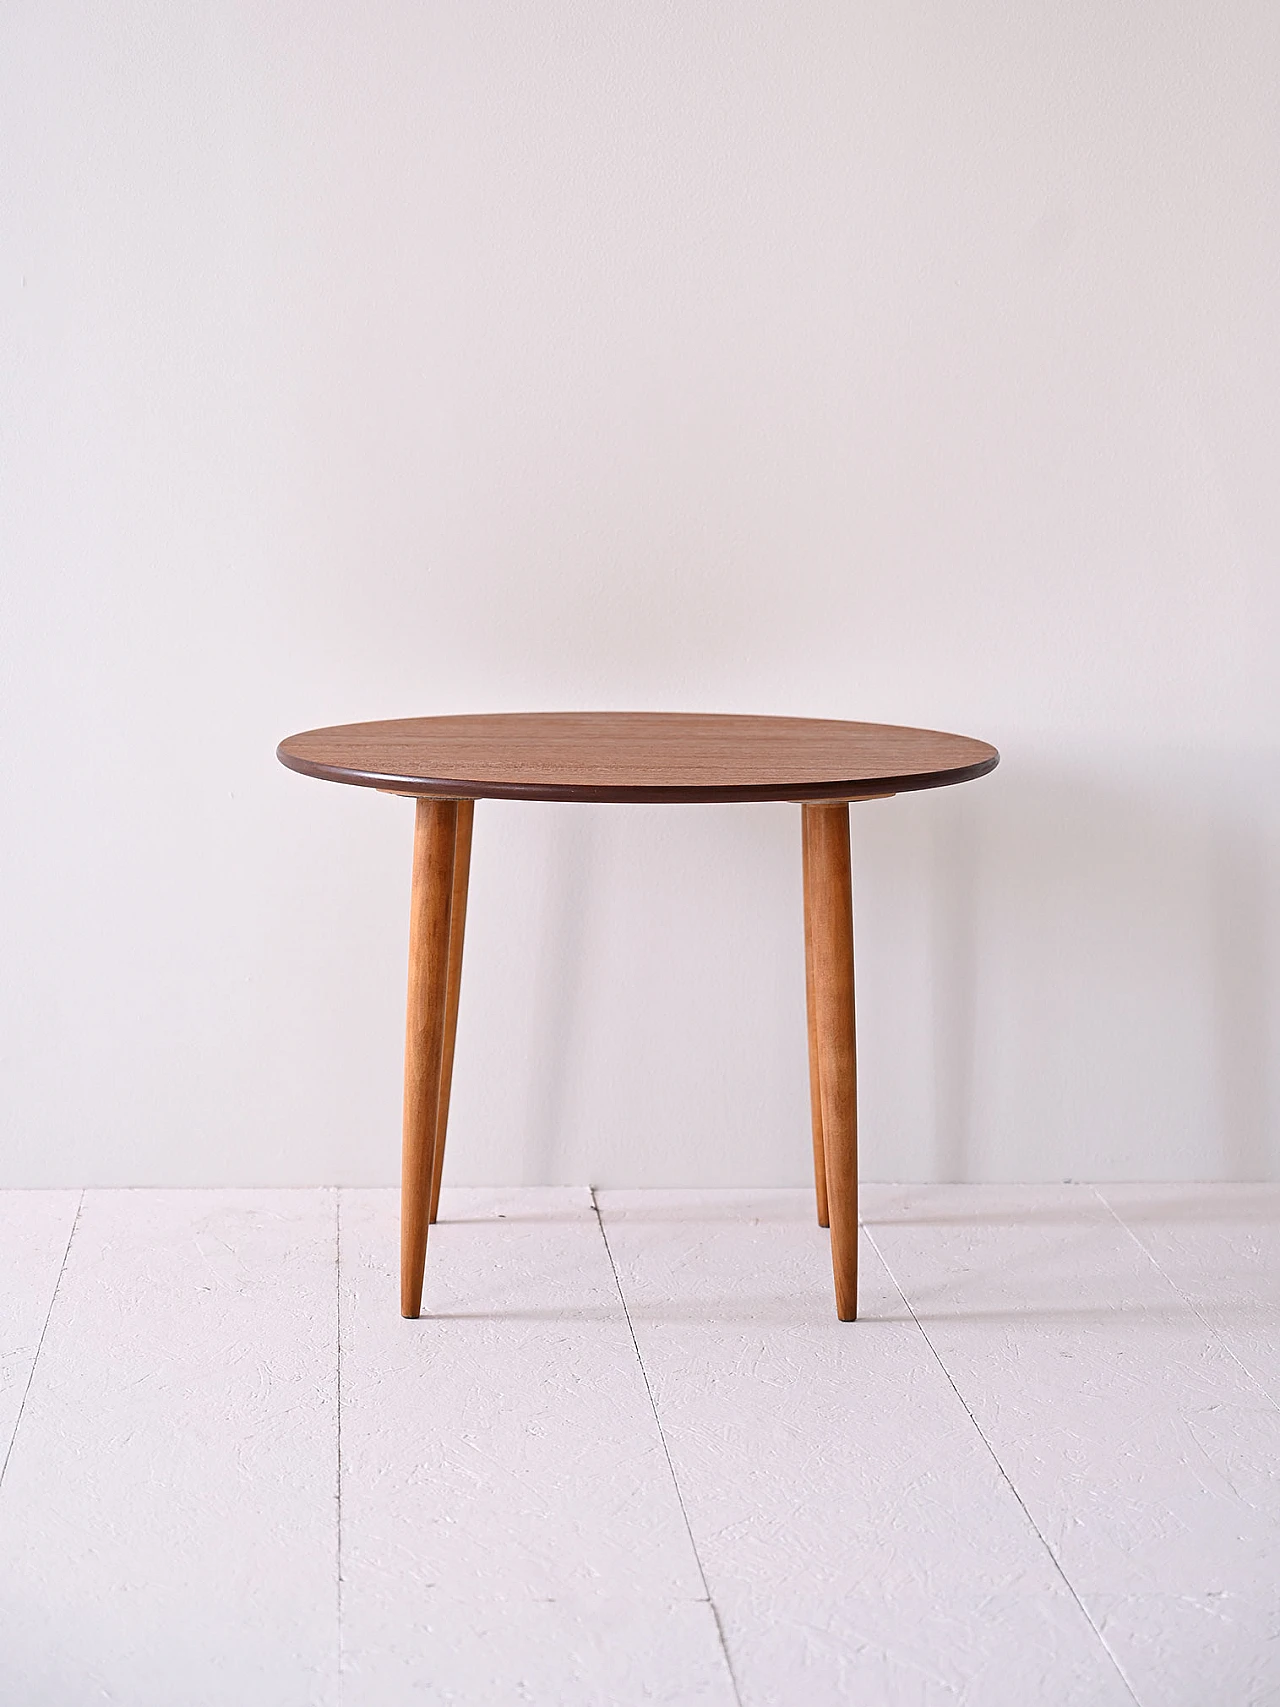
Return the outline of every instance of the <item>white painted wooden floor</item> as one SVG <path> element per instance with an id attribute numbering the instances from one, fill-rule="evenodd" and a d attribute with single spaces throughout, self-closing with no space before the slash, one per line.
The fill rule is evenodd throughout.
<path id="1" fill-rule="evenodd" d="M 861 1322 L 834 1321 L 827 1246 L 806 1192 L 451 1191 L 432 1235 L 424 1320 L 405 1324 L 396 1313 L 397 1210 L 391 1191 L 107 1191 L 0 1193 L 0 1704 L 4 1707 L 246 1707 L 654 1703 L 818 1707 L 828 1703 L 1232 1707 L 1280 1701 L 1280 1187 L 865 1188 Z"/>

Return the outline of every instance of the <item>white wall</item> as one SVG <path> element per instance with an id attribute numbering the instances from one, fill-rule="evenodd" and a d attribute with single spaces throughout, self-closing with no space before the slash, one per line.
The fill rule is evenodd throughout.
<path id="1" fill-rule="evenodd" d="M 756 710 L 924 723 L 995 740 L 1005 763 L 977 785 L 862 807 L 855 813 L 864 1145 L 869 1177 L 1276 1177 L 1280 882 L 1280 475 L 1280 9 L 1269 0 L 1084 5 L 726 0 L 683 5 L 367 0 L 363 5 L 12 1 L 0 11 L 2 808 L 1 1183 L 382 1181 L 396 1172 L 410 805 L 299 779 L 273 761 L 282 734 L 322 722 L 449 710 L 592 706 Z M 635 809 L 481 805 L 449 1166 L 456 1181 L 800 1182 L 808 1167 L 796 811 L 790 808 Z"/>

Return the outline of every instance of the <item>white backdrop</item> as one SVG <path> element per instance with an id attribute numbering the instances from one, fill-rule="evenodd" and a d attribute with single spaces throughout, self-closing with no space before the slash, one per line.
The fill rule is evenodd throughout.
<path id="1" fill-rule="evenodd" d="M 1280 336 L 1280 9 L 1269 0 L 1061 4 L 404 0 L 11 2 L 0 11 L 2 809 L 1 1184 L 390 1181 L 395 1174 L 411 805 L 296 778 L 273 761 L 282 734 L 322 722 L 453 710 L 603 707 L 751 710 L 924 723 L 994 740 L 1005 762 L 985 781 L 855 811 L 863 1148 L 870 1178 L 1275 1178 L 1280 880 Z M 809 1170 L 796 810 L 480 806 L 448 1172 L 457 1182 L 799 1183 Z"/>

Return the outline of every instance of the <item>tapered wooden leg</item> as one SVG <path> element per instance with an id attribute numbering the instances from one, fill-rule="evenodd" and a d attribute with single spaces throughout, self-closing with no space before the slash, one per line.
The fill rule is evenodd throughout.
<path id="1" fill-rule="evenodd" d="M 417 1318 L 421 1307 L 445 1029 L 451 912 L 458 813 L 458 801 L 419 798 L 416 809 L 410 928 L 402 1162 L 401 1307 L 403 1317 Z"/>
<path id="2" fill-rule="evenodd" d="M 858 1227 L 857 1112 L 851 867 L 848 805 L 804 805 L 809 855 L 813 969 L 822 1120 L 837 1315 L 842 1322 L 856 1320 Z"/>
<path id="3" fill-rule="evenodd" d="M 802 829 L 806 998 L 812 1137 L 818 1224 L 823 1227 L 829 1226 L 828 1197 L 822 1120 L 820 1069 L 814 972 L 813 930 L 809 841 L 809 818 L 802 807 L 801 825 Z"/>
<path id="4" fill-rule="evenodd" d="M 433 1224 L 437 1217 L 444 1159 L 455 1047 L 468 889 L 474 807 L 474 800 L 458 801 L 453 877 L 444 1036 L 434 1146 L 429 1219 Z"/>

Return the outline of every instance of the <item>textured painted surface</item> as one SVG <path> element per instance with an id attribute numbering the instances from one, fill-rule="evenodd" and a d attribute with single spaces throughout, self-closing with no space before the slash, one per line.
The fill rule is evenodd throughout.
<path id="1" fill-rule="evenodd" d="M 1052 1188 L 869 1188 L 864 1197 L 864 1220 L 965 1402 L 1139 1698 L 1166 1707 L 1271 1701 L 1280 1694 L 1280 1410 L 1090 1187 Z"/>
<path id="2" fill-rule="evenodd" d="M 349 1706 L 429 1701 L 734 1702 L 728 1670 L 589 1192 L 582 1188 L 517 1192 L 446 1191 L 429 1243 L 423 1319 L 405 1324 L 396 1312 L 397 1195 L 384 1191 L 342 1192 L 343 1700 Z"/>
<path id="3" fill-rule="evenodd" d="M 423 1320 L 405 1324 L 396 1313 L 396 1198 L 383 1191 L 99 1192 L 44 1196 L 0 1194 L 4 1348 L 25 1398 L 0 1496 L 0 1703 L 17 1707 L 399 1707 L 403 1704 L 805 1707 L 859 1701 L 896 1706 L 1261 1707 L 1280 1698 L 1277 1342 L 1280 1290 L 1275 1188 L 865 1188 L 861 1321 L 834 1322 L 827 1244 L 807 1193 L 599 1193 L 607 1244 L 587 1190 L 452 1191 L 431 1236 Z"/>
<path id="4" fill-rule="evenodd" d="M 5 1464 L 45 1328 L 80 1200 L 78 1191 L 0 1192 L 0 1468 Z"/>
<path id="5" fill-rule="evenodd" d="M 1175 1288 L 1195 1316 L 1216 1335 L 1275 1406 L 1280 1400 L 1280 1191 L 1275 1186 L 1200 1185 L 1099 1187 L 1097 1192 Z M 1275 1702 L 1280 1698 L 1280 1579 L 1276 1575 L 1274 1533 L 1257 1559 L 1255 1580 L 1241 1587 L 1238 1572 L 1199 1591 L 1096 1598 L 1107 1629 L 1122 1631 L 1133 1648 L 1132 1670 L 1145 1698 L 1190 1701 Z M 1240 1546 L 1246 1573 L 1259 1525 L 1280 1525 L 1280 1448 L 1275 1413 L 1261 1406 L 1225 1414 L 1226 1427 L 1215 1431 L 1210 1449 L 1197 1429 L 1191 1458 L 1199 1473 L 1225 1480 L 1250 1512 L 1234 1537 L 1229 1515 L 1218 1548 L 1208 1556 Z M 1194 1531 L 1183 1546 L 1188 1551 L 1200 1544 Z M 1210 1464 L 1201 1463 L 1201 1452 L 1213 1451 Z"/>
<path id="6" fill-rule="evenodd" d="M 1222 1340 L 1275 1403 L 1280 1404 L 1280 1336 L 1277 1332 L 1277 1315 L 1280 1310 L 1280 1186 L 1181 1185 L 1099 1186 L 1097 1192 L 1204 1323 Z"/>
<path id="7" fill-rule="evenodd" d="M 328 1706 L 336 1701 L 335 1197 L 331 1191 L 87 1192 L 0 1496 L 0 1701 L 26 1707 L 73 1707 L 98 1700 L 132 1707 Z"/>
<path id="8" fill-rule="evenodd" d="M 1112 1664 L 874 1254 L 864 1243 L 861 1322 L 842 1326 L 833 1317 L 828 1239 L 815 1225 L 811 1192 L 763 1193 L 600 1193 L 601 1211 L 712 1594 L 720 1611 L 743 1703 L 840 1703 L 855 1699 L 901 1703 L 1119 1703 L 1129 1700 Z"/>

